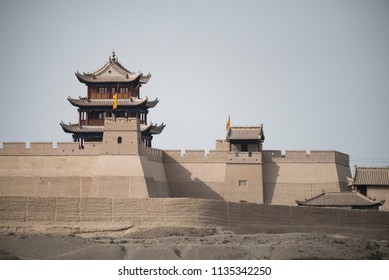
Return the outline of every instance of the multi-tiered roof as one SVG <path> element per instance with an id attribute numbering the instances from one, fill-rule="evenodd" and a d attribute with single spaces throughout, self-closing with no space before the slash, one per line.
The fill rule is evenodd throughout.
<path id="1" fill-rule="evenodd" d="M 140 97 L 140 87 L 149 81 L 151 74 L 136 73 L 128 70 L 120 64 L 114 52 L 108 61 L 101 67 L 93 73 L 82 73 L 76 72 L 75 74 L 79 81 L 87 85 L 87 97 L 73 98 L 69 97 L 68 100 L 72 105 L 78 108 L 79 116 L 79 123 L 73 124 L 60 123 L 65 132 L 73 134 L 74 141 L 102 141 L 104 129 L 104 119 L 107 117 L 135 117 L 140 119 L 141 127 L 141 137 L 146 146 L 151 146 L 152 135 L 161 133 L 165 126 L 164 124 L 159 125 L 153 124 L 147 121 L 148 110 L 155 107 L 159 101 L 158 99 L 152 100 Z M 115 94 L 117 97 L 117 108 L 113 109 L 113 98 Z"/>

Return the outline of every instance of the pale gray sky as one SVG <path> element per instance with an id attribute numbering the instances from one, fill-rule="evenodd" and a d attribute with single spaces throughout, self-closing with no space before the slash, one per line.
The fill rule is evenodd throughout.
<path id="1" fill-rule="evenodd" d="M 162 134 L 154 138 L 153 147 L 165 149 L 214 149 L 214 140 L 225 137 L 225 124 L 230 113 L 232 125 L 258 125 L 263 123 L 266 139 L 263 148 L 285 150 L 338 150 L 351 155 L 350 165 L 389 165 L 389 1 L 341 1 L 200 1 L 0 1 L 0 62 L 1 103 L 0 108 L 0 142 L 71 141 L 71 136 L 62 131 L 59 122 L 77 122 L 77 109 L 69 104 L 66 97 L 86 96 L 86 86 L 78 82 L 73 72 L 92 72 L 105 63 L 114 48 L 121 64 L 133 71 L 152 72 L 152 78 L 142 89 L 141 94 L 153 99 L 158 96 L 160 103 L 149 113 L 149 120 L 159 123 L 164 122 L 168 125 Z"/>

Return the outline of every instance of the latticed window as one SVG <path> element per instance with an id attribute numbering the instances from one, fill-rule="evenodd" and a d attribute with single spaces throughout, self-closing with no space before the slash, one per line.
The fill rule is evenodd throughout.
<path id="1" fill-rule="evenodd" d="M 117 143 L 120 144 L 122 143 L 122 138 L 120 135 L 117 140 Z"/>

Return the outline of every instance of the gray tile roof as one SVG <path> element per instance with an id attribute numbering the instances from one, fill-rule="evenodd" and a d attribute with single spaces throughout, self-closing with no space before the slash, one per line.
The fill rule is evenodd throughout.
<path id="1" fill-rule="evenodd" d="M 103 133 L 104 131 L 104 126 L 89 126 L 77 124 L 66 124 L 62 122 L 60 124 L 64 131 L 68 133 Z M 143 132 L 147 132 L 151 134 L 159 134 L 162 132 L 166 125 L 162 123 L 161 125 L 154 124 L 150 124 L 146 125 L 142 124 L 140 126 L 140 131 Z"/>
<path id="2" fill-rule="evenodd" d="M 104 129 L 104 126 L 87 126 L 78 124 L 66 124 L 62 122 L 60 124 L 64 131 L 68 133 L 103 133 Z"/>
<path id="3" fill-rule="evenodd" d="M 228 130 L 227 140 L 264 140 L 263 127 L 261 126 L 250 126 L 246 127 L 240 126 L 236 126 L 234 127 L 230 127 L 229 132 Z"/>
<path id="4" fill-rule="evenodd" d="M 79 107 L 112 107 L 113 105 L 113 100 L 111 99 L 93 99 L 83 98 L 75 99 L 68 97 L 68 101 L 74 106 Z M 148 108 L 152 108 L 156 106 L 160 100 L 156 99 L 150 102 L 147 98 L 139 99 L 141 98 L 131 98 L 129 99 L 118 99 L 118 107 L 135 107 L 137 106 L 144 105 Z"/>
<path id="5" fill-rule="evenodd" d="M 297 204 L 303 206 L 316 206 L 320 207 L 329 206 L 335 207 L 354 206 L 362 206 L 383 205 L 384 201 L 375 200 L 361 194 L 357 192 L 330 192 L 328 193 L 323 193 L 310 199 L 306 199 L 305 201 L 296 201 Z"/>
<path id="6" fill-rule="evenodd" d="M 388 186 L 389 188 L 389 167 L 357 167 L 355 171 L 354 181 L 353 185 L 367 185 Z"/>
<path id="7" fill-rule="evenodd" d="M 80 82 L 87 83 L 93 83 L 126 82 L 131 82 L 136 81 L 142 84 L 146 84 L 149 80 L 152 74 L 144 75 L 141 73 L 135 73 L 128 70 L 118 62 L 117 56 L 113 53 L 113 55 L 109 57 L 109 60 L 101 67 L 93 73 L 84 73 L 82 74 L 78 72 L 75 73 Z M 108 70 L 109 72 L 111 68 L 119 75 L 105 75 Z"/>

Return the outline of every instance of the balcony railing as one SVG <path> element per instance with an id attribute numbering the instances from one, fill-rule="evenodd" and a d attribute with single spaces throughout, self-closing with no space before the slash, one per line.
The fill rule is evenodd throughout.
<path id="1" fill-rule="evenodd" d="M 82 125 L 99 126 L 104 126 L 104 119 L 89 119 L 87 120 L 81 120 L 80 123 Z"/>

